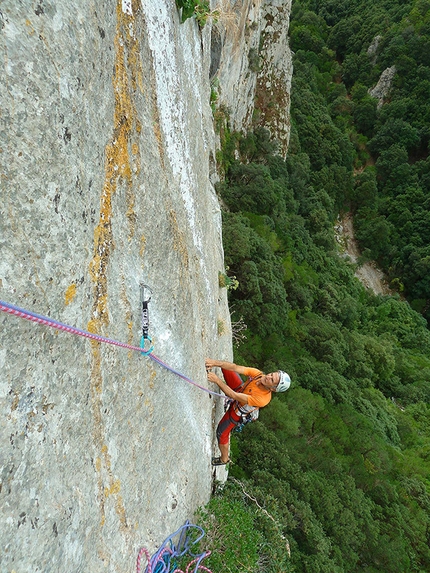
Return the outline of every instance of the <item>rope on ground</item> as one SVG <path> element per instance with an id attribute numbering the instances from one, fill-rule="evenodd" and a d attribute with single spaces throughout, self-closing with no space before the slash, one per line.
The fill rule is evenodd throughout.
<path id="1" fill-rule="evenodd" d="M 167 537 L 156 553 L 151 557 L 147 548 L 141 548 L 137 558 L 136 569 L 136 573 L 142 573 L 142 559 L 144 555 L 148 563 L 143 573 L 184 573 L 181 569 L 177 568 L 178 560 L 187 557 L 193 559 L 187 565 L 185 573 L 191 573 L 191 567 L 195 566 L 192 570 L 196 573 L 200 570 L 208 573 L 212 573 L 210 570 L 201 564 L 204 558 L 210 555 L 210 551 L 195 555 L 191 550 L 203 537 L 205 533 L 201 527 L 192 524 L 187 520 L 185 524 L 179 528 L 176 532 Z M 173 540 L 177 537 L 179 537 L 176 546 Z"/>
<path id="2" fill-rule="evenodd" d="M 8 314 L 59 330 L 107 344 L 118 346 L 129 350 L 136 351 L 142 354 L 142 348 L 125 343 L 112 339 L 62 323 L 49 317 L 41 315 L 0 300 L 0 310 Z M 190 384 L 214 396 L 220 397 L 228 400 L 227 396 L 214 392 L 200 385 L 185 375 L 171 367 L 151 352 L 147 356 L 152 360 L 179 377 L 183 379 Z"/>

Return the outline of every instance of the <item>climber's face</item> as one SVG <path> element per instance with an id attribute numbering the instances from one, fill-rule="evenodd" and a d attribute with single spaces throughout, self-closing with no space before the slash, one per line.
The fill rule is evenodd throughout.
<path id="1" fill-rule="evenodd" d="M 271 373 L 263 376 L 260 382 L 261 385 L 272 391 L 275 391 L 277 386 L 278 386 L 280 380 L 280 376 L 279 372 L 273 372 Z"/>

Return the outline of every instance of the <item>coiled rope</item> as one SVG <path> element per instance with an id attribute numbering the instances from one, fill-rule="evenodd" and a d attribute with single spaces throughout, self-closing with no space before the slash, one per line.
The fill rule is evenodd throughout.
<path id="1" fill-rule="evenodd" d="M 170 366 L 150 351 L 150 354 L 142 353 L 142 348 L 105 337 L 68 325 L 46 316 L 41 315 L 0 300 L 0 310 L 8 314 L 59 330 L 107 344 L 118 346 L 129 350 L 136 351 L 147 356 L 152 360 L 190 384 L 214 396 L 220 397 L 228 400 L 227 396 L 214 392 L 200 385 L 185 375 Z"/>
<path id="2" fill-rule="evenodd" d="M 191 548 L 201 540 L 205 534 L 204 529 L 187 521 L 186 523 L 166 539 L 156 553 L 151 557 L 147 548 L 141 548 L 138 555 L 136 566 L 136 573 L 142 573 L 141 562 L 144 554 L 148 563 L 143 573 L 184 573 L 182 570 L 176 567 L 179 559 L 187 555 L 193 559 L 188 563 L 185 573 L 190 573 L 191 567 L 195 565 L 194 569 L 194 573 L 196 573 L 200 570 L 209 573 L 213 573 L 201 563 L 203 559 L 210 555 L 210 551 L 204 552 L 198 555 L 192 553 Z M 179 535 L 179 539 L 176 546 L 173 540 Z"/>

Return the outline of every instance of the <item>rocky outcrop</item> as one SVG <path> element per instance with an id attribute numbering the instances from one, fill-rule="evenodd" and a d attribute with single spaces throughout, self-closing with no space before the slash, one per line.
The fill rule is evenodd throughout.
<path id="1" fill-rule="evenodd" d="M 291 5 L 291 0 L 243 0 L 243 2 L 231 2 L 230 13 L 235 15 L 235 20 L 230 19 L 228 26 L 216 26 L 212 38 L 213 64 L 211 68 L 212 79 L 216 76 L 219 82 L 219 105 L 227 108 L 231 127 L 235 130 L 247 130 L 255 126 L 262 125 L 269 129 L 273 138 L 280 143 L 279 153 L 285 157 L 288 148 L 290 129 L 290 99 L 292 68 L 292 55 L 288 42 L 288 30 Z"/>
<path id="2" fill-rule="evenodd" d="M 372 59 L 374 65 L 376 62 L 377 57 L 380 44 L 382 37 L 381 35 L 376 35 L 369 46 L 367 50 L 367 53 Z"/>
<path id="3" fill-rule="evenodd" d="M 378 99 L 378 109 L 382 106 L 388 95 L 390 91 L 393 79 L 396 73 L 396 69 L 395 66 L 391 66 L 383 71 L 377 83 L 373 88 L 369 89 L 369 94 L 374 98 Z"/>
<path id="4" fill-rule="evenodd" d="M 359 263 L 361 255 L 357 240 L 355 238 L 352 213 L 346 213 L 341 217 L 339 217 L 334 229 L 336 238 L 339 248 L 339 255 L 348 260 L 355 266 L 355 275 L 366 288 L 371 290 L 376 295 L 380 294 L 384 295 L 391 294 L 391 291 L 383 273 L 378 267 L 374 261 L 366 261 Z"/>

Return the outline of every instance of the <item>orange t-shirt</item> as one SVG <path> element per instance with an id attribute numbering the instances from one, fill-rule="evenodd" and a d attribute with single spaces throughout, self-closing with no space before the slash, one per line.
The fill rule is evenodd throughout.
<path id="1" fill-rule="evenodd" d="M 249 396 L 247 405 L 260 408 L 266 406 L 270 401 L 272 397 L 272 391 L 262 386 L 257 386 L 257 380 L 253 380 L 247 384 L 245 381 L 245 388 L 238 391 Z M 263 372 L 255 368 L 246 368 L 245 375 L 249 378 L 254 378 L 259 376 L 263 374 Z"/>

